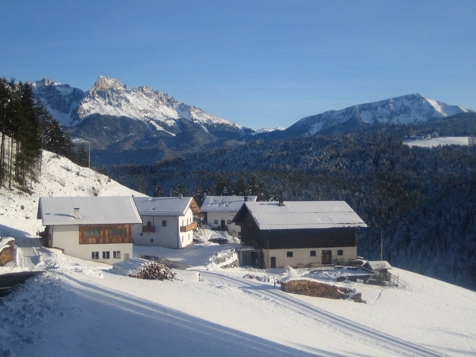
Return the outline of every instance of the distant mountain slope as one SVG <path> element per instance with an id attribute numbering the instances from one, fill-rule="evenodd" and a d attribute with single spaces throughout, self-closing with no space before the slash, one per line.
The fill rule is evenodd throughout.
<path id="1" fill-rule="evenodd" d="M 293 136 L 304 135 L 313 135 L 317 133 L 348 121 L 352 119 L 367 123 L 373 123 L 377 122 L 390 123 L 412 124 L 440 118 L 447 117 L 462 113 L 469 112 L 464 108 L 429 99 L 421 94 L 413 94 L 370 103 L 362 104 L 336 111 L 329 111 L 324 113 L 303 118 L 285 131 Z"/>
<path id="2" fill-rule="evenodd" d="M 344 109 L 331 111 L 303 118 L 285 130 L 255 131 L 206 112 L 195 106 L 179 102 L 174 97 L 146 86 L 129 88 L 116 79 L 100 76 L 92 88 L 85 92 L 67 85 L 45 79 L 33 83 L 33 88 L 42 101 L 63 126 L 67 127 L 72 138 L 82 142 L 86 141 L 90 143 L 94 165 L 108 165 L 135 163 L 149 164 L 159 160 L 170 159 L 214 148 L 234 146 L 244 142 L 261 139 L 270 140 L 286 139 L 317 134 L 328 135 L 340 135 L 358 130 L 375 123 L 398 123 L 407 125 L 445 118 L 457 114 L 471 112 L 464 108 L 429 99 L 419 93 L 393 98 L 372 103 L 360 104 Z"/>
<path id="3" fill-rule="evenodd" d="M 249 136 L 256 133 L 253 129 L 247 128 L 206 112 L 198 107 L 179 102 L 171 96 L 146 86 L 129 89 L 116 79 L 100 76 L 92 88 L 85 92 L 67 85 L 45 79 L 32 83 L 33 89 L 48 109 L 77 141 L 90 143 L 94 165 L 105 165 L 125 163 L 152 163 L 156 160 L 179 157 L 187 154 L 217 147 L 235 145 Z"/>
<path id="4" fill-rule="evenodd" d="M 204 131 L 220 131 L 219 127 L 228 127 L 228 131 L 253 133 L 253 130 L 231 122 L 220 117 L 210 114 L 195 106 L 179 102 L 173 97 L 169 95 L 145 86 L 130 89 L 116 79 L 100 76 L 92 88 L 85 92 L 76 88 L 46 79 L 34 82 L 32 85 L 37 94 L 53 115 L 59 120 L 62 125 L 68 126 L 77 125 L 84 119 L 92 115 L 103 115 L 113 117 L 125 117 L 143 121 L 157 130 L 162 130 L 174 134 L 170 128 L 176 126 L 176 119 L 186 119 L 202 126 Z"/>
<path id="5" fill-rule="evenodd" d="M 69 126 L 72 122 L 71 117 L 78 107 L 80 102 L 84 99 L 87 93 L 78 88 L 74 88 L 67 84 L 63 84 L 47 79 L 43 79 L 32 83 L 32 87 L 37 96 L 38 96 L 49 111 L 58 121 L 62 126 Z"/>
<path id="6" fill-rule="evenodd" d="M 73 124 L 91 115 L 104 115 L 118 117 L 126 117 L 143 121 L 157 130 L 161 130 L 175 134 L 172 128 L 177 125 L 176 120 L 183 118 L 201 126 L 204 131 L 213 131 L 217 127 L 222 126 L 229 127 L 229 130 L 239 132 L 247 129 L 240 125 L 233 123 L 222 118 L 208 113 L 197 107 L 179 102 L 171 96 L 146 86 L 139 87 L 130 89 L 116 79 L 100 76 L 96 82 L 79 104 L 77 111 L 73 118 Z"/>

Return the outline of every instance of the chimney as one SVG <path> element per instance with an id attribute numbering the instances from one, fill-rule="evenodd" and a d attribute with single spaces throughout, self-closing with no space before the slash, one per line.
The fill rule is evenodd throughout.
<path id="1" fill-rule="evenodd" d="M 74 219 L 79 219 L 80 217 L 79 210 L 81 209 L 77 208 L 74 208 Z"/>

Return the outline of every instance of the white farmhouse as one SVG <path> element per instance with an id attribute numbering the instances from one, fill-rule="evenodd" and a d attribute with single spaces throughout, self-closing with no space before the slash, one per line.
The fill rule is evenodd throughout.
<path id="1" fill-rule="evenodd" d="M 39 201 L 37 218 L 42 220 L 42 224 L 46 227 L 43 237 L 47 240 L 47 246 L 61 249 L 64 254 L 83 259 L 97 261 L 110 264 L 132 257 L 133 252 L 132 235 L 132 225 L 142 221 L 131 196 L 102 196 L 100 197 L 41 197 Z"/>
<path id="2" fill-rule="evenodd" d="M 193 241 L 193 230 L 197 228 L 197 224 L 194 220 L 194 215 L 200 214 L 200 210 L 193 197 L 134 197 L 134 201 L 141 217 L 141 223 L 133 225 L 133 240 L 135 245 L 145 245 L 179 249 L 190 245 Z"/>
<path id="3" fill-rule="evenodd" d="M 254 202 L 257 200 L 257 196 L 207 196 L 204 201 L 201 207 L 201 212 L 206 214 L 206 224 L 214 229 L 227 230 L 232 236 L 236 237 L 240 236 L 241 231 L 239 226 L 232 222 L 233 219 L 245 201 L 246 202 Z"/>

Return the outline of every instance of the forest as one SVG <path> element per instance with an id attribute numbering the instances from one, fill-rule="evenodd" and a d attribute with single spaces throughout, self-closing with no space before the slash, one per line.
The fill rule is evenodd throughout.
<path id="1" fill-rule="evenodd" d="M 225 195 L 257 195 L 260 200 L 345 200 L 369 226 L 359 231 L 359 255 L 371 260 L 380 260 L 380 244 L 383 240 L 383 258 L 395 266 L 476 290 L 476 146 L 440 146 L 432 148 L 408 147 L 402 143 L 403 136 L 424 130 L 433 132 L 436 128 L 441 136 L 468 135 L 476 131 L 475 114 L 417 126 L 389 125 L 373 125 L 357 132 L 338 136 L 313 136 L 281 141 L 266 142 L 262 139 L 225 149 L 220 149 L 146 166 L 134 165 L 110 167 L 107 174 L 127 186 L 154 196 L 184 195 L 193 196 L 200 202 L 204 194 Z"/>
<path id="2" fill-rule="evenodd" d="M 41 150 L 45 149 L 66 157 L 81 165 L 87 164 L 87 158 L 85 148 L 81 146 L 75 148 L 71 139 L 63 130 L 58 122 L 34 95 L 30 84 L 2 78 L 0 82 L 0 107 L 1 129 L 2 133 L 0 147 L 0 186 L 7 186 L 11 188 L 13 184 L 28 192 L 28 184 L 36 180 L 41 168 Z"/>

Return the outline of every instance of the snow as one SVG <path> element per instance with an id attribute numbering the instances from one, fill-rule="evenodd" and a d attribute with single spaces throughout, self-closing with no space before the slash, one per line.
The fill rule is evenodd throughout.
<path id="1" fill-rule="evenodd" d="M 172 126 L 176 125 L 176 119 L 183 118 L 201 125 L 205 127 L 207 125 L 213 126 L 218 124 L 225 125 L 239 129 L 243 127 L 220 117 L 212 115 L 192 105 L 180 103 L 174 98 L 169 95 L 153 89 L 147 86 L 129 89 L 118 80 L 102 76 L 100 76 L 93 87 L 89 91 L 87 95 L 79 104 L 78 111 L 78 115 L 81 120 L 95 113 L 119 117 L 123 116 L 152 123 L 159 130 L 169 131 L 162 127 L 162 123 Z"/>
<path id="2" fill-rule="evenodd" d="M 403 143 L 409 146 L 428 147 L 432 147 L 448 145 L 458 145 L 469 146 L 469 137 L 435 137 L 437 138 L 429 137 L 430 138 L 424 137 L 411 137 L 404 140 Z"/>
<path id="3" fill-rule="evenodd" d="M 0 234 L 15 238 L 18 245 L 15 261 L 0 269 L 0 274 L 28 270 L 40 270 L 45 272 L 32 278 L 10 295 L 0 300 L 0 356 L 144 356 L 155 355 L 180 356 L 397 356 L 467 356 L 476 354 L 476 293 L 465 289 L 393 267 L 392 273 L 398 277 L 399 287 L 382 287 L 349 282 L 335 283 L 358 289 L 366 303 L 299 296 L 282 292 L 273 282 L 291 275 L 330 281 L 335 271 L 324 271 L 324 276 L 312 276 L 309 269 L 274 269 L 266 271 L 245 267 L 225 269 L 219 267 L 234 260 L 234 244 L 217 245 L 206 242 L 212 236 L 229 238 L 225 233 L 201 229 L 195 238 L 203 242 L 180 250 L 151 247 L 134 247 L 134 255 L 129 267 L 117 267 L 76 259 L 40 245 L 35 233 L 41 226 L 36 217 L 38 198 L 45 195 L 83 196 L 132 194 L 130 190 L 87 168 L 80 168 L 65 159 L 45 152 L 40 182 L 32 184 L 32 195 L 15 190 L 2 189 L 0 193 Z M 186 270 L 174 269 L 178 278 L 173 281 L 140 280 L 126 276 L 127 271 L 140 268 L 145 262 L 142 255 L 157 256 L 189 266 Z"/>
<path id="4" fill-rule="evenodd" d="M 246 202 L 245 205 L 260 230 L 285 229 L 299 229 L 345 227 L 367 227 L 363 221 L 352 209 L 345 201 L 284 201 L 282 205 L 277 202 Z"/>

